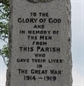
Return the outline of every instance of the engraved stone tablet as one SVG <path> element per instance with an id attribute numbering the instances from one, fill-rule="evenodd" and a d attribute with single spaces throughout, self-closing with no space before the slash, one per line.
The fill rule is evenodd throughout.
<path id="1" fill-rule="evenodd" d="M 10 32 L 9 37 L 10 37 L 9 41 L 10 49 L 10 55 L 9 66 L 7 74 L 7 82 L 6 86 L 72 86 L 72 68 L 71 49 L 71 9 L 70 0 L 11 0 L 11 9 L 10 28 Z"/>

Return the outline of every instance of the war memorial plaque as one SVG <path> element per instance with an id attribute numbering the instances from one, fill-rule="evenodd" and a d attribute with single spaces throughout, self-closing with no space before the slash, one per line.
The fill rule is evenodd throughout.
<path id="1" fill-rule="evenodd" d="M 71 72 L 72 68 L 71 49 L 71 9 L 70 0 L 11 0 L 11 8 L 10 29 L 10 37 L 9 41 L 10 45 L 10 56 L 9 67 L 7 75 L 7 82 L 6 86 L 72 86 L 72 76 Z"/>

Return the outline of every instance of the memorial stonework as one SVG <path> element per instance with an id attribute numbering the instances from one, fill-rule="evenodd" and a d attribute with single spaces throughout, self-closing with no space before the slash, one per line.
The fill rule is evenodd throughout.
<path id="1" fill-rule="evenodd" d="M 11 10 L 10 23 L 9 44 L 10 58 L 9 63 L 9 67 L 7 73 L 7 81 L 6 86 L 72 86 L 72 68 L 71 49 L 71 7 L 70 0 L 12 0 L 10 1 L 11 7 L 10 5 Z"/>

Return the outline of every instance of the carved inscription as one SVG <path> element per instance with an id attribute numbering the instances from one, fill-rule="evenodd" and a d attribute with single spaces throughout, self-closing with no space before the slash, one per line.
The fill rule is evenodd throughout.
<path id="1" fill-rule="evenodd" d="M 55 64 L 58 66 L 59 64 L 62 65 L 64 61 L 62 58 L 58 58 L 58 56 L 56 60 L 56 58 L 49 57 L 49 58 L 47 57 L 48 53 L 55 53 L 60 54 L 61 50 L 60 44 L 59 46 L 53 45 L 55 46 L 50 45 L 49 46 L 50 42 L 54 41 L 54 38 L 58 38 L 59 34 L 60 33 L 59 28 L 55 30 L 55 28 L 46 29 L 46 23 L 51 24 L 57 24 L 61 25 L 62 20 L 60 19 L 62 18 L 54 18 L 50 17 L 50 14 L 49 13 L 39 12 L 31 12 L 28 14 L 32 17 L 26 17 L 28 18 L 21 17 L 17 18 L 17 23 L 22 24 L 33 24 L 31 28 L 25 30 L 25 28 L 21 30 L 19 30 L 19 35 L 21 36 L 25 36 L 25 37 L 29 42 L 30 40 L 31 46 L 25 45 L 20 46 L 18 47 L 19 51 L 19 52 L 24 53 L 29 53 L 33 54 L 33 57 L 29 58 L 25 57 L 21 58 L 17 58 L 16 61 L 17 62 L 22 64 L 26 63 L 31 64 L 29 63 L 34 64 L 36 65 L 35 69 L 34 67 L 32 67 L 28 69 L 24 68 L 26 69 L 20 68 L 22 69 L 18 69 L 18 73 L 21 74 L 27 74 L 23 76 L 23 79 L 27 81 L 33 81 L 40 80 L 40 79 L 44 81 L 56 81 L 58 76 L 60 77 L 61 73 L 62 75 L 62 71 L 61 67 L 60 69 L 49 68 L 51 69 L 44 68 L 46 69 L 43 68 L 47 65 L 43 65 L 46 64 L 50 65 Z M 38 77 L 35 75 L 39 75 Z"/>

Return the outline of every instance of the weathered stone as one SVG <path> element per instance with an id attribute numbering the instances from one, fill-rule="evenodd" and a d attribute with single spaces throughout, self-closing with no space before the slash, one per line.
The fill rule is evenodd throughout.
<path id="1" fill-rule="evenodd" d="M 9 46 L 10 54 L 9 67 L 7 73 L 7 82 L 6 86 L 72 86 L 72 68 L 71 49 L 71 9 L 70 0 L 11 0 L 11 14 L 10 23 Z"/>

